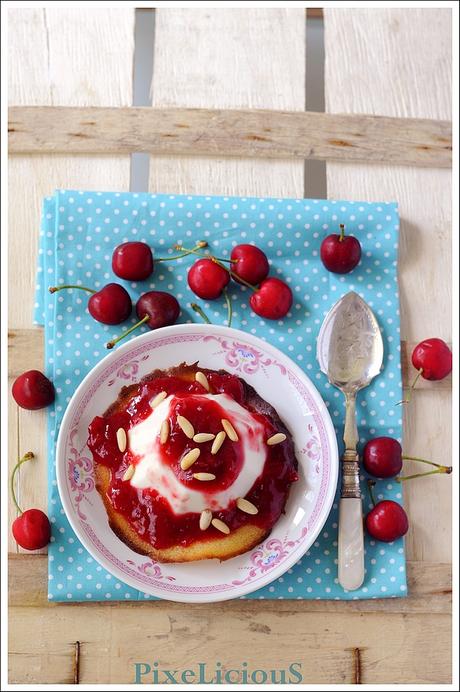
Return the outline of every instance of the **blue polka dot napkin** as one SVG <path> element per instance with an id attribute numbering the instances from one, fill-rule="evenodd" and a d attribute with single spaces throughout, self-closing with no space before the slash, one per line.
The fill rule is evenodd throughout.
<path id="1" fill-rule="evenodd" d="M 357 413 L 362 445 L 369 437 L 387 434 L 401 439 L 401 409 L 394 406 L 401 398 L 400 342 L 397 267 L 399 220 L 396 204 L 298 199 L 275 199 L 92 192 L 61 190 L 44 200 L 35 312 L 35 321 L 45 326 L 47 375 L 54 381 L 57 397 L 48 414 L 49 456 L 49 515 L 54 530 L 49 550 L 49 599 L 62 601 L 151 599 L 112 577 L 81 547 L 64 514 L 56 485 L 54 461 L 55 441 L 64 410 L 81 379 L 106 353 L 104 344 L 121 330 L 95 322 L 86 310 L 87 294 L 77 290 L 48 294 L 49 285 L 80 284 L 96 288 L 117 279 L 110 270 L 113 247 L 127 240 L 141 240 L 150 244 L 155 254 L 167 255 L 176 242 L 189 246 L 203 238 L 218 255 L 228 256 L 234 244 L 255 241 L 271 259 L 271 274 L 283 277 L 293 289 L 294 303 L 290 316 L 277 322 L 266 321 L 253 314 L 248 307 L 247 289 L 233 284 L 234 326 L 258 335 L 281 348 L 304 369 L 324 397 L 341 443 L 344 414 L 343 398 L 319 370 L 315 356 L 317 335 L 326 312 L 348 290 L 355 290 L 372 306 L 383 331 L 385 352 L 384 371 L 359 397 Z M 366 575 L 363 587 L 347 594 L 337 582 L 337 502 L 321 534 L 300 562 L 282 577 L 246 598 L 357 599 L 405 596 L 407 589 L 403 540 L 385 544 L 366 539 Z M 182 305 L 181 322 L 200 321 L 189 307 L 194 297 L 187 285 L 187 269 L 193 261 L 188 258 L 160 265 L 150 280 L 138 283 L 124 282 L 134 301 L 144 291 L 154 289 L 173 292 Z M 360 240 L 363 252 L 359 266 L 349 275 L 341 276 L 326 272 L 319 258 L 320 244 L 325 235 L 337 231 L 340 223 Z M 199 301 L 215 324 L 226 324 L 226 307 L 220 299 L 209 303 Z M 382 480 L 376 487 L 377 498 L 402 499 L 399 484 Z M 370 509 L 370 500 L 363 482 L 364 510 Z"/>

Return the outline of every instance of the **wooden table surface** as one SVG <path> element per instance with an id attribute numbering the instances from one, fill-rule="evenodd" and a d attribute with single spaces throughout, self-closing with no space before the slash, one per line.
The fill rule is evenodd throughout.
<path id="1" fill-rule="evenodd" d="M 46 555 L 26 554 L 10 541 L 10 638 L 9 679 L 11 683 L 73 683 L 75 642 L 80 641 L 80 683 L 128 683 L 134 680 L 134 661 L 158 661 L 162 668 L 189 668 L 201 661 L 234 669 L 249 659 L 252 667 L 269 670 L 300 661 L 305 683 L 347 683 L 355 681 L 355 648 L 360 649 L 362 683 L 448 683 L 451 679 L 451 484 L 449 478 L 437 476 L 412 483 L 404 490 L 411 526 L 406 540 L 411 596 L 393 601 L 329 602 L 234 602 L 202 606 L 165 603 L 48 604 L 46 598 Z M 155 107 L 174 107 L 305 111 L 309 66 L 306 60 L 306 18 L 304 9 L 156 9 L 151 104 Z M 451 120 L 451 12 L 447 9 L 328 9 L 324 12 L 326 112 Z M 128 106 L 132 105 L 133 8 L 75 10 L 60 6 L 43 9 L 9 9 L 9 97 L 11 106 Z M 451 225 L 451 171 L 445 168 L 331 161 L 327 163 L 327 197 L 398 202 L 402 221 L 400 258 L 401 338 L 411 343 L 434 335 L 451 340 Z M 129 190 L 131 158 L 127 153 L 68 155 L 64 153 L 11 154 L 10 161 L 10 214 L 9 275 L 10 377 L 42 362 L 42 333 L 31 326 L 41 199 L 55 188 Z M 302 158 L 240 158 L 151 155 L 149 191 L 161 192 L 307 197 L 312 186 Z M 421 386 L 404 412 L 404 451 L 450 464 L 451 416 L 450 380 L 440 386 Z M 45 413 L 20 410 L 9 397 L 10 468 L 19 455 L 31 448 L 39 458 L 18 476 L 18 495 L 23 505 L 46 508 L 46 464 Z M 13 521 L 16 512 L 11 504 L 9 519 Z"/>

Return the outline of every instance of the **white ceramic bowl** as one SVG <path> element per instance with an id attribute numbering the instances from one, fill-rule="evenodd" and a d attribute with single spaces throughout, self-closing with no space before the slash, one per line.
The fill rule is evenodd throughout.
<path id="1" fill-rule="evenodd" d="M 142 592 L 166 599 L 187 602 L 210 602 L 236 598 L 258 589 L 279 577 L 297 562 L 315 541 L 327 518 L 335 495 L 338 473 L 338 451 L 333 425 L 323 400 L 305 373 L 284 354 L 264 341 L 235 329 L 210 325 L 187 324 L 169 327 L 146 333 L 128 342 L 109 354 L 84 379 L 72 397 L 61 424 L 57 446 L 57 481 L 64 509 L 71 525 L 82 544 L 97 561 L 117 578 Z M 254 387 L 261 396 L 274 406 L 292 433 L 299 462 L 299 480 L 292 485 L 285 512 L 264 542 L 251 551 L 226 561 L 210 560 L 178 564 L 161 564 L 134 552 L 117 537 L 109 527 L 106 512 L 94 483 L 92 456 L 86 444 L 88 425 L 94 416 L 102 414 L 117 397 L 122 386 L 136 382 L 156 368 L 167 368 L 185 361 L 213 369 L 224 369 L 241 377 Z"/>

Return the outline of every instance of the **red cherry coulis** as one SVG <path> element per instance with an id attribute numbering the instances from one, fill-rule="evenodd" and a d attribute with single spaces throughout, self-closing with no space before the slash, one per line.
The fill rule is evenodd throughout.
<path id="1" fill-rule="evenodd" d="M 128 430 L 151 414 L 150 401 L 160 391 L 175 395 L 178 400 L 170 419 L 171 432 L 167 442 L 160 447 L 163 463 L 169 465 L 180 482 L 191 489 L 213 493 L 224 489 L 233 483 L 242 467 L 243 462 L 241 442 L 232 442 L 227 438 L 217 455 L 210 455 L 212 442 L 198 444 L 187 438 L 176 422 L 176 415 L 183 415 L 191 422 L 197 432 L 210 432 L 216 434 L 222 429 L 221 418 L 232 418 L 219 404 L 211 399 L 203 399 L 202 395 L 207 393 L 199 383 L 174 377 L 165 377 L 143 382 L 126 397 L 124 405 L 101 417 L 97 417 L 90 423 L 88 443 L 95 462 L 109 467 L 112 473 L 107 496 L 114 509 L 125 517 L 139 536 L 158 549 L 179 545 L 187 546 L 195 541 L 221 537 L 221 533 L 212 526 L 204 532 L 199 529 L 199 513 L 175 514 L 166 499 L 152 489 L 137 489 L 122 479 L 128 466 L 140 462 L 129 449 L 123 453 L 119 451 L 116 438 L 118 427 Z M 262 473 L 246 496 L 260 510 L 256 516 L 250 516 L 238 509 L 234 502 L 224 511 L 214 511 L 213 516 L 222 520 L 233 530 L 249 522 L 254 523 L 269 531 L 283 511 L 291 483 L 297 479 L 296 462 L 292 442 L 289 438 L 279 445 L 266 447 L 267 455 Z M 225 393 L 251 412 L 264 426 L 265 439 L 278 432 L 268 416 L 255 412 L 247 402 L 244 384 L 239 378 L 225 373 L 207 372 L 212 394 Z M 200 457 L 190 469 L 183 471 L 179 465 L 182 455 L 197 445 L 201 451 Z M 193 478 L 193 473 L 204 472 L 216 474 L 216 480 L 203 482 Z"/>

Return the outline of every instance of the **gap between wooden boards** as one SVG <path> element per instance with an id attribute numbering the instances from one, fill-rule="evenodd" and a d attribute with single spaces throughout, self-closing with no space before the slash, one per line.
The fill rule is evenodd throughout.
<path id="1" fill-rule="evenodd" d="M 9 330 L 8 338 L 9 376 L 13 379 L 26 370 L 43 368 L 44 358 L 43 329 L 27 329 Z M 415 343 L 401 341 L 401 356 L 403 380 L 404 386 L 408 386 L 414 379 L 416 372 L 410 363 L 410 359 Z M 451 390 L 452 386 L 451 375 L 437 383 L 418 378 L 415 389 L 434 389 Z"/>
<path id="2" fill-rule="evenodd" d="M 367 162 L 430 167 L 452 167 L 452 142 L 451 123 L 447 121 L 366 115 L 335 114 L 302 111 L 250 110 L 225 110 L 200 108 L 92 107 L 13 106 L 9 108 L 9 154 L 55 153 L 74 154 L 118 154 L 140 152 L 161 155 L 319 159 L 355 162 Z"/>

